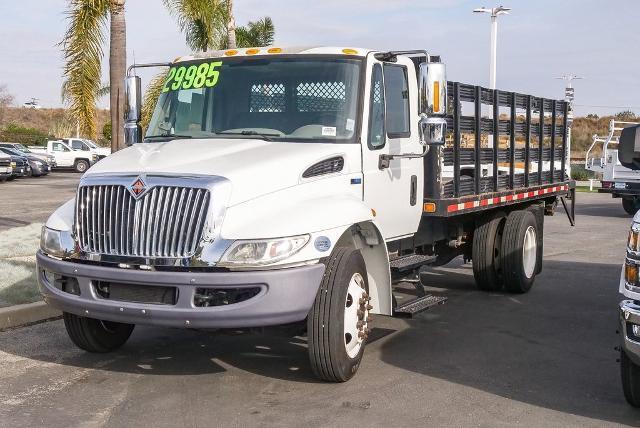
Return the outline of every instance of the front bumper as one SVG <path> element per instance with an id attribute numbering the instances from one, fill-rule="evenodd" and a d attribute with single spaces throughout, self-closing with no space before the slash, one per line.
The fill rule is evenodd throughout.
<path id="1" fill-rule="evenodd" d="M 633 325 L 640 325 L 640 305 L 636 304 L 633 300 L 623 300 L 620 304 L 619 316 L 620 324 L 620 333 L 622 340 L 622 348 L 627 355 L 636 365 L 640 365 L 640 337 L 633 334 Z"/>
<path id="2" fill-rule="evenodd" d="M 12 174 L 13 176 L 22 177 L 29 176 L 31 173 L 31 168 L 27 166 L 23 167 L 18 167 L 13 169 L 13 173 Z"/>
<path id="3" fill-rule="evenodd" d="M 136 270 L 75 263 L 51 258 L 38 251 L 37 256 L 37 273 L 40 290 L 47 303 L 62 311 L 97 319 L 126 323 L 191 328 L 233 328 L 256 327 L 285 324 L 304 320 L 312 306 L 325 269 L 321 263 L 294 268 L 244 272 L 177 272 Z M 148 286 L 177 287 L 177 297 L 176 305 L 150 304 L 111 300 L 100 297 L 95 288 L 96 281 L 110 281 L 129 284 L 132 288 L 137 285 Z M 227 289 L 231 287 L 260 287 L 261 291 L 254 297 L 239 303 L 209 307 L 195 307 L 194 302 L 195 287 Z M 44 270 L 77 279 L 81 295 L 64 292 L 49 282 L 44 275 Z"/>

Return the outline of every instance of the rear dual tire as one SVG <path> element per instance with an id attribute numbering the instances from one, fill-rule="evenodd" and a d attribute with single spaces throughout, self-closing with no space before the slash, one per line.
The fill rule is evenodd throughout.
<path id="1" fill-rule="evenodd" d="M 538 227 L 535 217 L 531 211 L 527 210 L 511 212 L 506 218 L 503 213 L 499 213 L 489 218 L 477 227 L 474 233 L 472 248 L 472 255 L 474 278 L 479 289 L 486 291 L 499 291 L 503 289 L 513 293 L 527 293 L 533 284 L 538 268 Z"/>

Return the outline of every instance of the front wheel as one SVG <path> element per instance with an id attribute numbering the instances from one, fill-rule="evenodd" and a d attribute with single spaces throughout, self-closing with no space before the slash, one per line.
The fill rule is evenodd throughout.
<path id="1" fill-rule="evenodd" d="M 629 404 L 635 407 L 640 407 L 640 367 L 631 361 L 622 348 L 621 350 L 620 367 L 624 396 Z"/>
<path id="2" fill-rule="evenodd" d="M 325 273 L 312 308 L 308 316 L 307 329 L 309 356 L 313 372 L 320 379 L 333 382 L 344 382 L 350 379 L 357 371 L 361 361 L 369 331 L 369 312 L 372 308 L 369 304 L 367 276 L 365 263 L 360 251 L 349 248 L 336 248 L 327 263 Z"/>
<path id="3" fill-rule="evenodd" d="M 65 312 L 63 316 L 65 326 L 68 334 L 73 343 L 80 348 L 86 351 L 94 353 L 106 353 L 118 349 L 128 340 L 134 329 L 135 325 L 106 321 L 83 317 Z"/>
<path id="4" fill-rule="evenodd" d="M 75 164 L 75 168 L 76 172 L 83 173 L 89 168 L 89 164 L 88 161 L 84 160 L 77 160 Z"/>
<path id="5" fill-rule="evenodd" d="M 622 206 L 626 213 L 633 216 L 638 210 L 637 204 L 635 198 L 632 199 L 622 198 Z"/>

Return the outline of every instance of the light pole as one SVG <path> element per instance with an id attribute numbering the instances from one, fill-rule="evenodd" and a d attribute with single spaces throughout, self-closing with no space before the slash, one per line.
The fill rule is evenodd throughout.
<path id="1" fill-rule="evenodd" d="M 496 66 L 497 58 L 496 60 L 497 40 L 497 16 L 504 14 L 508 14 L 511 8 L 500 6 L 493 8 L 489 8 L 483 7 L 474 9 L 473 12 L 478 13 L 491 13 L 491 47 L 490 70 L 490 89 L 496 89 Z"/>

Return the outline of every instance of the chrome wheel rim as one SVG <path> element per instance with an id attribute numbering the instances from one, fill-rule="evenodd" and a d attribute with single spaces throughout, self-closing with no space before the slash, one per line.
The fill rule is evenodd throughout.
<path id="1" fill-rule="evenodd" d="M 534 226 L 529 226 L 525 232 L 523 246 L 523 263 L 524 273 L 527 278 L 531 278 L 533 276 L 536 264 L 537 253 L 537 249 L 536 232 Z"/>
<path id="2" fill-rule="evenodd" d="M 365 289 L 365 285 L 364 280 L 361 274 L 356 272 L 352 276 L 349 283 L 345 300 L 344 323 L 344 331 L 343 338 L 347 355 L 351 358 L 355 358 L 359 353 L 368 334 L 369 297 Z"/>

